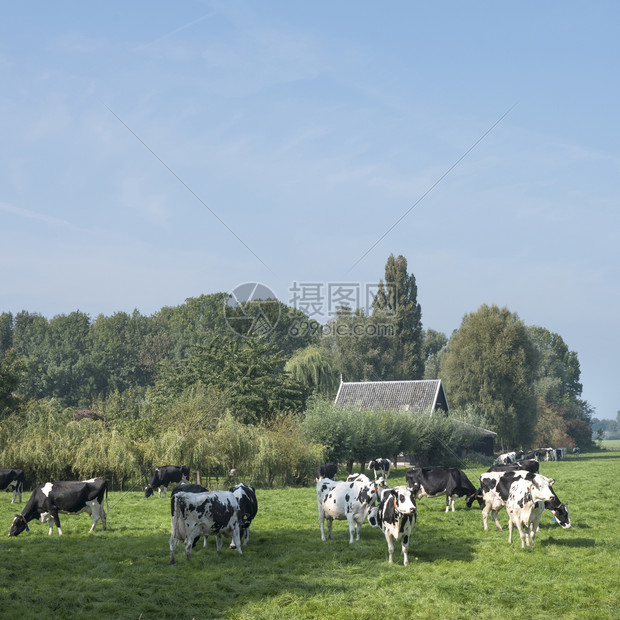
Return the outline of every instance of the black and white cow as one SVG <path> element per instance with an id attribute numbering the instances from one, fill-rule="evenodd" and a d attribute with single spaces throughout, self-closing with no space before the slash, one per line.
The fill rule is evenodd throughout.
<path id="1" fill-rule="evenodd" d="M 8 492 L 12 491 L 13 497 L 11 503 L 15 503 L 16 496 L 19 496 L 19 503 L 22 503 L 22 495 L 25 478 L 23 470 L 18 468 L 9 468 L 7 469 L 0 469 L 0 490 L 5 490 Z"/>
<path id="2" fill-rule="evenodd" d="M 258 504 L 256 494 L 254 488 L 243 483 L 239 483 L 229 489 L 237 499 L 239 507 L 239 511 L 240 533 L 243 544 L 246 545 L 249 540 L 249 532 L 250 526 L 258 511 Z M 234 541 L 229 547 L 235 548 Z"/>
<path id="3" fill-rule="evenodd" d="M 493 463 L 493 465 L 506 465 L 512 463 L 516 460 L 516 452 L 511 452 L 505 453 L 498 456 Z"/>
<path id="4" fill-rule="evenodd" d="M 446 496 L 446 512 L 448 512 L 451 504 L 453 513 L 455 510 L 455 502 L 459 497 L 468 496 L 467 507 L 470 507 L 476 495 L 476 489 L 461 469 L 441 466 L 434 467 L 414 467 L 407 470 L 406 475 L 407 485 L 414 490 L 416 498 Z M 481 499 L 479 502 L 482 506 Z"/>
<path id="5" fill-rule="evenodd" d="M 338 467 L 338 463 L 326 463 L 319 466 L 317 472 L 316 478 L 316 482 L 324 478 L 328 478 L 334 480 L 337 473 Z"/>
<path id="6" fill-rule="evenodd" d="M 103 530 L 106 530 L 106 513 L 103 507 L 104 493 L 107 501 L 107 484 L 105 478 L 95 478 L 87 481 L 72 481 L 50 482 L 37 486 L 33 491 L 23 511 L 14 518 L 10 529 L 9 536 L 17 536 L 24 530 L 28 531 L 28 524 L 31 520 L 36 519 L 49 524 L 49 535 L 51 535 L 54 523 L 58 530 L 58 534 L 63 535 L 58 513 L 69 514 L 77 514 L 85 511 L 92 516 L 92 525 L 89 532 L 93 532 L 98 521 L 101 520 Z"/>
<path id="7" fill-rule="evenodd" d="M 553 512 L 554 517 L 561 526 L 567 530 L 570 526 L 570 520 L 567 507 L 562 504 L 552 488 L 554 480 L 536 473 L 516 470 L 514 471 L 485 473 L 480 476 L 482 497 L 484 504 L 482 511 L 484 529 L 488 530 L 488 516 L 490 512 L 498 530 L 502 529 L 498 517 L 498 511 L 506 505 L 512 484 L 517 480 L 524 479 L 546 493 L 550 493 L 553 499 L 548 502 L 546 507 Z"/>
<path id="8" fill-rule="evenodd" d="M 368 483 L 356 481 L 351 482 L 339 481 L 334 481 L 326 478 L 318 482 L 316 487 L 321 540 L 326 541 L 324 530 L 324 521 L 327 520 L 328 532 L 328 538 L 332 540 L 332 525 L 334 520 L 348 520 L 350 536 L 350 543 L 354 543 L 354 533 L 356 533 L 356 539 L 359 540 L 362 524 L 366 518 L 369 510 L 376 500 L 378 487 L 384 481 L 381 479 Z"/>
<path id="9" fill-rule="evenodd" d="M 521 540 L 523 549 L 526 543 L 533 549 L 535 535 L 538 530 L 541 516 L 545 508 L 545 503 L 553 500 L 553 492 L 550 486 L 539 487 L 532 482 L 521 478 L 512 483 L 506 504 L 506 508 L 509 516 L 509 536 L 508 543 L 512 542 L 513 527 L 517 527 Z"/>
<path id="10" fill-rule="evenodd" d="M 371 526 L 381 528 L 384 533 L 388 545 L 389 563 L 393 563 L 394 542 L 400 540 L 404 564 L 408 566 L 408 549 L 412 531 L 416 522 L 417 514 L 414 492 L 411 488 L 402 485 L 384 491 L 380 504 L 369 511 L 368 520 Z"/>
<path id="11" fill-rule="evenodd" d="M 528 471 L 532 473 L 538 473 L 540 465 L 538 461 L 533 459 L 525 460 L 518 461 L 504 465 L 495 465 L 486 470 L 489 472 L 516 471 L 519 470 Z"/>
<path id="12" fill-rule="evenodd" d="M 369 469 L 374 471 L 374 476 L 375 480 L 380 477 L 387 479 L 389 475 L 392 464 L 391 460 L 384 458 L 377 458 L 370 461 L 367 466 Z"/>
<path id="13" fill-rule="evenodd" d="M 217 551 L 221 551 L 222 545 L 222 534 L 231 538 L 239 554 L 242 554 L 240 534 L 239 505 L 236 497 L 229 491 L 217 491 L 198 493 L 189 493 L 181 491 L 175 494 L 171 501 L 171 514 L 170 563 L 174 564 L 176 547 L 179 541 L 183 542 L 188 560 L 192 557 L 192 548 L 200 536 L 216 535 Z"/>
<path id="14" fill-rule="evenodd" d="M 151 497 L 156 487 L 158 490 L 158 496 L 161 497 L 161 491 L 164 490 L 164 497 L 166 497 L 167 486 L 172 483 L 181 483 L 179 482 L 189 483 L 189 478 L 190 472 L 189 467 L 185 465 L 179 466 L 173 466 L 170 465 L 158 467 L 154 472 L 152 478 L 145 488 L 145 498 Z"/>

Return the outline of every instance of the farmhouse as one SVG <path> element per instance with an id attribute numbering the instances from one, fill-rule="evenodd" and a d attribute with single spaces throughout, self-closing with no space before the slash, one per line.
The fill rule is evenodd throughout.
<path id="1" fill-rule="evenodd" d="M 399 410 L 410 411 L 415 414 L 442 412 L 441 415 L 449 415 L 449 407 L 441 379 L 429 380 L 360 382 L 341 382 L 335 400 L 335 404 L 341 407 L 351 407 L 356 408 L 360 411 L 365 409 L 378 410 Z M 463 425 L 478 432 L 479 436 L 478 442 L 470 448 L 476 451 L 489 456 L 493 456 L 494 440 L 497 434 L 488 430 L 472 426 L 454 419 L 455 424 Z"/>

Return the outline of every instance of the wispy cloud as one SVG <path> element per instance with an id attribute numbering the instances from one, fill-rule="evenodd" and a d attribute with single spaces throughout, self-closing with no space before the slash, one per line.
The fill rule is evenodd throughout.
<path id="1" fill-rule="evenodd" d="M 0 202 L 0 211 L 14 215 L 19 217 L 41 222 L 58 227 L 76 230 L 78 230 L 78 227 L 66 220 L 58 218 L 20 207 L 4 202 Z"/>

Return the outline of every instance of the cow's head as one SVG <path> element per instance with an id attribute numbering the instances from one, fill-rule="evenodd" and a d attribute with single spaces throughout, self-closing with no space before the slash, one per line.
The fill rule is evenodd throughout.
<path id="1" fill-rule="evenodd" d="M 567 507 L 565 504 L 561 504 L 552 511 L 553 517 L 555 522 L 559 523 L 564 529 L 570 529 L 571 525 L 570 519 Z"/>
<path id="2" fill-rule="evenodd" d="M 9 533 L 8 537 L 13 537 L 18 535 L 25 530 L 29 531 L 26 519 L 22 514 L 17 514 L 12 523 Z"/>
<path id="3" fill-rule="evenodd" d="M 149 483 L 145 488 L 145 498 L 146 498 L 150 497 L 153 493 L 153 488 Z"/>
<path id="4" fill-rule="evenodd" d="M 531 495 L 534 502 L 538 501 L 547 502 L 553 501 L 554 497 L 556 497 L 551 487 L 551 483 L 548 485 L 537 486 L 533 484 L 529 485 L 529 490 Z"/>
<path id="5" fill-rule="evenodd" d="M 414 494 L 412 490 L 405 486 L 399 486 L 391 490 L 390 494 L 392 497 L 397 511 L 402 514 L 414 514 L 416 511 L 416 506 Z"/>

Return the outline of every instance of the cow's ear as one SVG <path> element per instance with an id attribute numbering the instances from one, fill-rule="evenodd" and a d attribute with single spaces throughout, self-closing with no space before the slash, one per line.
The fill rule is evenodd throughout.
<path id="1" fill-rule="evenodd" d="M 398 493 L 398 491 L 394 488 L 393 487 L 390 491 L 390 493 L 393 497 L 397 497 Z"/>
<path id="2" fill-rule="evenodd" d="M 550 479 L 549 480 L 549 485 L 553 485 L 555 482 L 556 481 L 552 478 Z"/>

